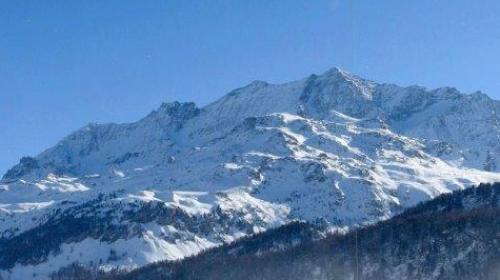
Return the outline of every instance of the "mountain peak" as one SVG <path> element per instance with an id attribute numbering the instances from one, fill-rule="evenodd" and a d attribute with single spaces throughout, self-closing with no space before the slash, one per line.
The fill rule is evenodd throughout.
<path id="1" fill-rule="evenodd" d="M 349 72 L 338 67 L 334 67 L 321 74 L 320 76 L 328 78 L 333 78 L 341 80 L 350 81 L 365 81 L 365 79 L 363 79 Z"/>
<path id="2" fill-rule="evenodd" d="M 338 67 L 335 66 L 331 68 L 323 73 L 323 75 L 342 75 L 349 74 L 349 73 L 345 71 Z"/>
<path id="3" fill-rule="evenodd" d="M 163 119 L 167 118 L 176 121 L 184 121 L 193 117 L 199 114 L 200 109 L 196 105 L 194 102 L 183 102 L 176 101 L 172 102 L 166 102 L 162 103 L 160 107 L 149 114 L 145 119 Z"/>
<path id="4" fill-rule="evenodd" d="M 163 111 L 169 114 L 175 113 L 179 111 L 194 110 L 197 108 L 196 104 L 193 102 L 184 102 L 175 101 L 171 102 L 163 102 L 160 106 L 158 110 L 159 111 Z"/>
<path id="5" fill-rule="evenodd" d="M 249 87 L 261 87 L 269 85 L 269 83 L 265 81 L 257 80 L 255 80 L 251 82 L 248 86 Z"/>
<path id="6" fill-rule="evenodd" d="M 305 104 L 306 109 L 315 116 L 321 118 L 327 118 L 334 110 L 356 118 L 363 117 L 372 112 L 374 107 L 372 102 L 375 83 L 358 77 L 339 68 L 335 67 L 319 75 L 312 75 L 307 79 L 304 90 L 300 97 L 300 101 Z"/>

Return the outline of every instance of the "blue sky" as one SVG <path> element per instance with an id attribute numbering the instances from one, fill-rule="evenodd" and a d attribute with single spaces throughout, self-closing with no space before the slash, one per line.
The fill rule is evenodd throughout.
<path id="1" fill-rule="evenodd" d="M 432 88 L 449 85 L 466 92 L 480 90 L 500 99 L 500 54 L 500 1 L 429 0 L 409 1 L 366 0 L 264 1 L 223 0 L 199 1 L 100 1 L 96 0 L 76 1 L 16 1 L 0 0 L 0 174 L 25 155 L 34 155 L 55 144 L 57 140 L 89 122 L 127 122 L 139 119 L 164 101 L 194 101 L 203 106 L 233 89 L 255 80 L 282 82 L 300 78 L 337 66 L 372 80 L 407 85 L 418 84 Z"/>

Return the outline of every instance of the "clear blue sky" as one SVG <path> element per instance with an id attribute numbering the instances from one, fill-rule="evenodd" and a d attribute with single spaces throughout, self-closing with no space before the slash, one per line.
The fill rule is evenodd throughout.
<path id="1" fill-rule="evenodd" d="M 281 82 L 299 78 L 337 66 L 372 80 L 397 83 L 403 85 L 419 84 L 427 87 L 454 86 L 466 92 L 480 90 L 500 99 L 500 1 L 425 0 L 405 1 L 366 0 L 362 1 L 335 0 L 295 1 L 290 0 L 272 1 L 217 0 L 197 1 L 180 0 L 174 1 L 110 1 L 92 0 L 70 1 L 17 1 L 0 0 L 0 174 L 24 155 L 34 155 L 53 145 L 62 137 L 89 122 L 124 122 L 136 120 L 158 106 L 163 101 L 194 101 L 203 106 L 233 89 L 254 80 Z"/>

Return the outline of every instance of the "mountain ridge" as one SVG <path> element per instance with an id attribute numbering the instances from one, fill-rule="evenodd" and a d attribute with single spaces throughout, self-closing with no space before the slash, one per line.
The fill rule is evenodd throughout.
<path id="1" fill-rule="evenodd" d="M 175 101 L 162 103 L 156 110 L 154 110 L 145 117 L 137 121 L 129 123 L 90 123 L 70 134 L 70 136 L 80 131 L 89 129 L 100 126 L 118 126 L 130 124 L 136 124 L 148 118 L 153 116 L 156 111 L 156 116 L 163 110 L 170 110 L 169 107 L 171 107 L 175 110 L 181 110 L 176 113 L 182 113 L 183 107 L 187 110 L 192 110 L 197 112 L 191 118 L 197 116 L 200 112 L 205 111 L 212 106 L 222 102 L 227 98 L 233 97 L 243 90 L 248 90 L 255 91 L 263 87 L 279 87 L 291 84 L 303 82 L 304 80 L 308 81 L 306 87 L 310 86 L 311 80 L 315 80 L 319 77 L 324 77 L 328 78 L 333 77 L 343 80 L 348 83 L 356 85 L 357 83 L 374 85 L 375 83 L 369 80 L 363 79 L 355 75 L 349 73 L 337 67 L 334 67 L 324 72 L 322 75 L 311 74 L 308 78 L 290 82 L 278 84 L 273 84 L 263 81 L 254 81 L 245 86 L 232 91 L 215 101 L 205 106 L 200 108 L 194 102 L 183 102 Z M 496 107 L 500 106 L 500 102 L 489 97 L 488 95 L 478 91 L 468 94 L 460 93 L 456 88 L 450 87 L 442 87 L 429 90 L 425 87 L 417 86 L 400 87 L 395 84 L 389 83 L 376 84 L 384 89 L 383 91 L 394 89 L 402 89 L 411 91 L 415 90 L 419 93 L 428 94 L 432 94 L 436 93 L 438 96 L 433 96 L 433 99 L 445 94 L 445 100 L 450 98 L 455 99 L 461 97 L 467 99 L 476 99 L 485 100 L 495 103 Z M 371 100 L 374 97 L 362 92 L 362 95 Z M 12 170 L 9 170 L 3 175 L 4 179 L 10 179 L 7 173 Z M 299 99 L 305 99 L 305 95 L 301 95 Z M 26 156 L 25 160 L 32 157 Z M 182 122 L 181 118 L 178 122 Z M 177 112 L 171 112 L 174 114 Z"/>
<path id="2" fill-rule="evenodd" d="M 49 273 L 71 262 L 73 257 L 69 252 L 79 251 L 81 262 L 102 262 L 101 266 L 132 268 L 163 259 L 178 259 L 247 235 L 299 220 L 340 228 L 361 226 L 389 218 L 406 208 L 444 193 L 485 182 L 500 181 L 500 102 L 480 95 L 465 95 L 450 87 L 429 91 L 419 87 L 402 87 L 372 82 L 334 68 L 322 74 L 278 85 L 261 82 L 250 83 L 201 108 L 192 103 L 168 102 L 135 123 L 90 125 L 74 132 L 37 156 L 25 158 L 8 172 L 0 182 L 0 240 L 8 243 L 19 237 L 27 244 L 34 244 L 34 238 L 48 238 L 57 232 L 45 231 L 48 226 L 70 233 L 35 255 L 28 254 L 0 264 L 1 275 L 8 279 L 22 279 L 28 271 L 46 278 Z M 85 228 L 86 235 L 79 235 L 70 230 L 67 218 Z M 100 230 L 94 231 L 85 224 L 90 219 L 100 223 Z M 110 259 L 108 249 L 119 255 Z M 90 245 L 102 248 L 84 251 Z M 121 238 L 108 240 L 110 234 Z"/>

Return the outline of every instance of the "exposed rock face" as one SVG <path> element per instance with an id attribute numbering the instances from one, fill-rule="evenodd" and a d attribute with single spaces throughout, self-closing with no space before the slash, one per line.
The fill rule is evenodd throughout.
<path id="1" fill-rule="evenodd" d="M 78 252 L 78 261 L 109 267 L 131 268 L 164 259 L 177 259 L 249 234 L 266 230 L 298 219 L 334 227 L 361 225 L 386 219 L 419 202 L 453 190 L 465 188 L 477 183 L 500 180 L 500 103 L 480 93 L 468 95 L 451 88 L 428 90 L 418 87 L 405 88 L 372 82 L 338 69 L 333 69 L 323 74 L 280 85 L 257 81 L 235 90 L 211 104 L 199 109 L 192 103 L 166 103 L 139 121 L 125 124 L 91 124 L 69 135 L 53 147 L 32 158 L 25 158 L 5 175 L 0 184 L 0 235 L 2 244 L 13 244 L 15 238 L 22 238 L 24 244 L 36 244 L 34 236 L 66 235 L 46 244 L 52 244 L 37 255 L 16 255 L 1 263 L 2 278 L 19 279 L 35 274 L 42 279 L 51 272 L 76 260 L 74 252 Z M 103 231 L 64 235 L 66 225 L 60 220 L 62 213 L 79 221 L 95 221 Z M 111 249 L 115 257 L 107 258 Z M 118 236 L 112 240 L 104 236 Z"/>
<path id="2" fill-rule="evenodd" d="M 23 157 L 22 159 L 21 157 L 19 164 L 15 166 L 6 172 L 3 177 L 3 180 L 13 180 L 19 178 L 32 172 L 39 167 L 37 160 L 31 157 Z"/>

